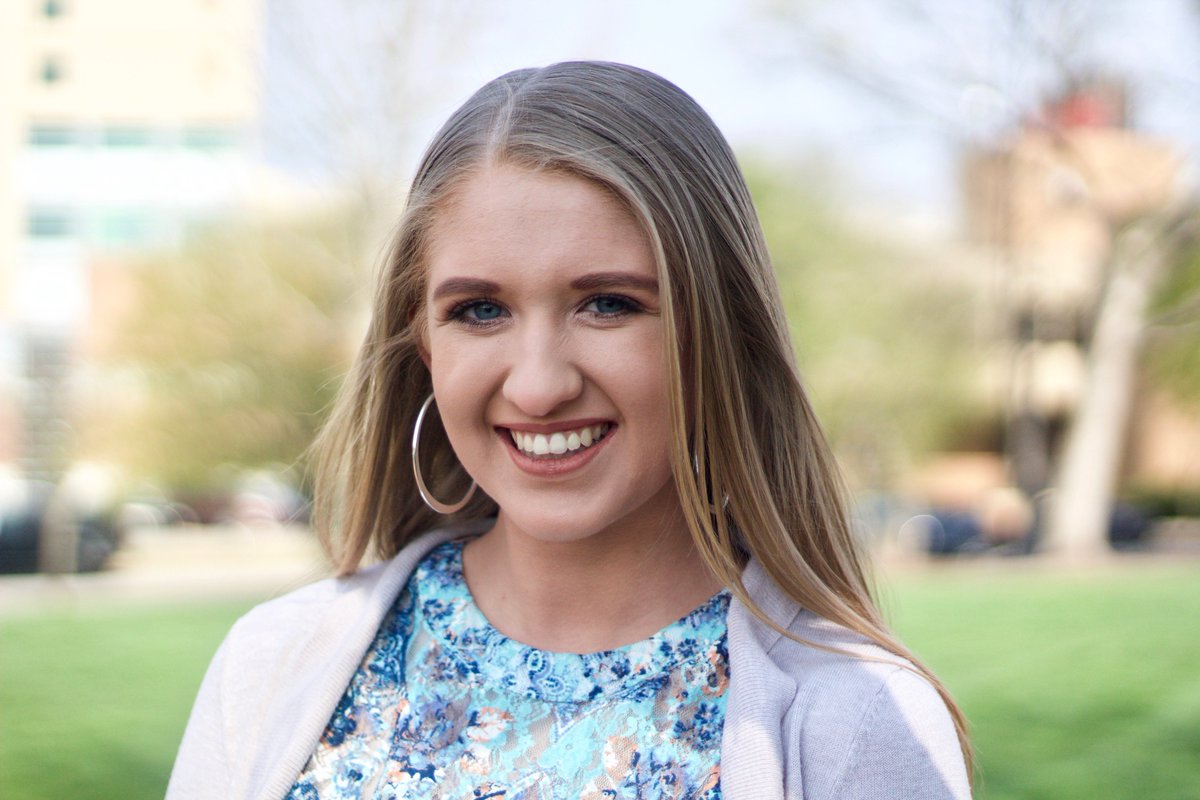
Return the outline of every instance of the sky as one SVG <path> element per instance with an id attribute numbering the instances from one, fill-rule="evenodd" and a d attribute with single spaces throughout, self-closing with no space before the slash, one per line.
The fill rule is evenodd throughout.
<path id="1" fill-rule="evenodd" d="M 1036 41 L 1072 41 L 1063 56 L 1072 67 L 1123 76 L 1132 86 L 1135 125 L 1175 142 L 1194 165 L 1200 140 L 1200 26 L 1200 5 L 1191 0 L 1040 0 L 1036 3 L 996 0 L 607 0 L 478 2 L 459 0 L 268 0 L 265 149 L 269 160 L 299 171 L 340 174 L 372 169 L 406 176 L 441 122 L 478 86 L 507 70 L 577 58 L 600 58 L 639 65 L 675 81 L 705 107 L 741 154 L 813 165 L 834 177 L 823 186 L 842 202 L 918 224 L 952 225 L 956 204 L 956 163 L 965 143 L 993 140 L 1009 128 L 1031 98 L 1050 88 L 1055 74 Z M 347 133 L 359 119 L 375 133 Z"/>

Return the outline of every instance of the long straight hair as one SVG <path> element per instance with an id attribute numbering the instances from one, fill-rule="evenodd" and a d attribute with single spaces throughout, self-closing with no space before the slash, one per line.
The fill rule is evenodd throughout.
<path id="1" fill-rule="evenodd" d="M 873 600 L 862 556 L 853 536 L 839 470 L 800 380 L 775 277 L 753 202 L 731 149 L 709 116 L 682 90 L 657 75 L 630 66 L 601 62 L 570 62 L 508 73 L 484 85 L 441 127 L 420 164 L 379 280 L 370 327 L 350 375 L 315 448 L 315 523 L 340 574 L 355 571 L 369 549 L 388 559 L 418 534 L 446 520 L 425 507 L 416 489 L 410 462 L 412 424 L 432 384 L 420 354 L 428 232 L 435 215 L 462 182 L 489 165 L 504 163 L 571 175 L 593 182 L 620 199 L 645 230 L 656 260 L 663 309 L 674 479 L 693 543 L 712 573 L 765 624 L 792 637 L 749 597 L 740 577 L 749 557 L 757 559 L 777 586 L 801 606 L 862 636 L 905 661 L 936 688 L 950 709 L 969 768 L 972 761 L 964 717 L 942 684 L 890 633 Z M 422 441 L 424 472 L 441 498 L 457 499 L 470 484 L 439 425 L 427 424 Z M 451 522 L 495 516 L 496 503 L 480 492 Z"/>

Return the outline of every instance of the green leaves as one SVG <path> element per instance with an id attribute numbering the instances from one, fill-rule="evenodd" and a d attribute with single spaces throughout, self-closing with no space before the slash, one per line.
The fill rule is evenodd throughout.
<path id="1" fill-rule="evenodd" d="M 771 171 L 750 169 L 750 181 L 776 269 L 799 360 L 810 395 L 844 465 L 858 484 L 883 485 L 899 468 L 924 451 L 955 445 L 954 438 L 965 420 L 978 420 L 982 414 L 971 392 L 978 378 L 973 363 L 973 294 L 965 272 L 947 266 L 946 257 L 851 227 L 817 199 L 823 181 L 798 170 L 791 175 L 777 166 Z"/>
<path id="2" fill-rule="evenodd" d="M 339 218 L 328 217 L 287 225 L 225 225 L 200 233 L 180 251 L 148 258 L 114 275 L 127 290 L 128 302 L 94 371 L 85 439 L 88 452 L 123 466 L 131 475 L 189 491 L 215 488 L 233 468 L 293 463 L 309 444 L 349 362 L 363 276 L 357 264 L 354 232 Z"/>

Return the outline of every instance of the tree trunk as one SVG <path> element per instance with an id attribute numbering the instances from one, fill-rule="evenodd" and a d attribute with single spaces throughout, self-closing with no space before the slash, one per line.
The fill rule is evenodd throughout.
<path id="1" fill-rule="evenodd" d="M 1154 290 L 1164 272 L 1169 248 L 1157 225 L 1148 220 L 1123 232 L 1115 243 L 1110 281 L 1100 305 L 1089 351 L 1088 372 L 1083 397 L 1064 446 L 1056 483 L 1058 490 L 1051 505 L 1047 537 L 1047 548 L 1071 558 L 1090 558 L 1108 552 L 1107 532 L 1120 468 L 1129 415 L 1136 384 L 1138 355 L 1146 327 L 1147 309 Z"/>

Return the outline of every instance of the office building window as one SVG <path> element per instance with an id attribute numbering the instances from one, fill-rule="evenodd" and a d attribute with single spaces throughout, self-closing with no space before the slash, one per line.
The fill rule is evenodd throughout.
<path id="1" fill-rule="evenodd" d="M 38 148 L 61 147 L 79 144 L 79 131 L 68 126 L 56 125 L 33 125 L 28 132 L 27 143 L 32 147 Z"/>
<path id="2" fill-rule="evenodd" d="M 71 237 L 75 228 L 73 216 L 67 211 L 60 209 L 43 209 L 30 210 L 27 221 L 27 233 L 30 238 L 42 240 L 48 240 L 63 239 Z"/>
<path id="3" fill-rule="evenodd" d="M 182 136 L 182 142 L 185 149 L 207 152 L 220 152 L 234 149 L 237 144 L 237 135 L 233 130 L 222 128 L 213 127 L 211 128 L 193 128 L 185 129 Z"/>
<path id="4" fill-rule="evenodd" d="M 101 140 L 104 147 L 121 148 L 144 148 L 153 145 L 154 137 L 149 129 L 129 126 L 104 128 Z"/>
<path id="5" fill-rule="evenodd" d="M 66 78 L 66 70 L 62 59 L 56 56 L 46 56 L 42 61 L 39 74 L 40 80 L 45 84 L 50 85 L 57 84 Z"/>
<path id="6" fill-rule="evenodd" d="M 100 244 L 111 247 L 134 246 L 148 242 L 155 232 L 154 220 L 145 212 L 133 210 L 111 211 L 101 215 L 97 232 Z"/>

